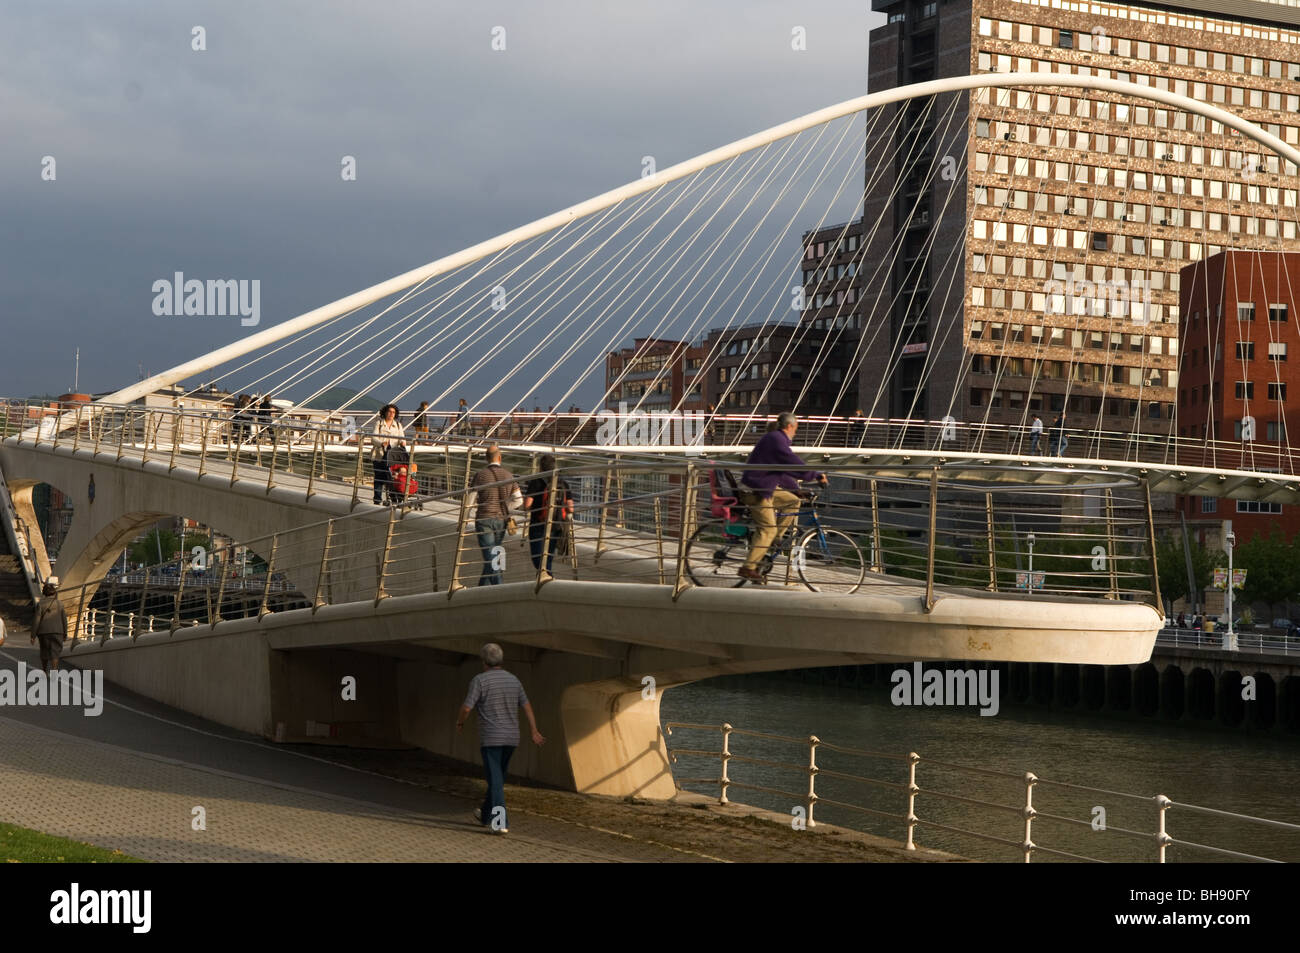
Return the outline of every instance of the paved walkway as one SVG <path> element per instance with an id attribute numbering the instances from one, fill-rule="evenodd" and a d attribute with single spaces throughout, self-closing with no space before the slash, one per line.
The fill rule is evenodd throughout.
<path id="1" fill-rule="evenodd" d="M 157 861 L 701 861 L 709 858 L 549 818 L 512 813 L 512 833 L 500 837 L 484 831 L 470 817 L 475 801 L 406 784 L 273 746 L 106 685 L 106 703 L 101 717 L 86 717 L 79 708 L 0 707 L 0 820 Z M 13 639 L 0 652 L 0 667 L 15 670 L 18 660 L 37 665 L 36 653 Z M 193 830 L 194 807 L 204 808 L 207 830 Z"/>

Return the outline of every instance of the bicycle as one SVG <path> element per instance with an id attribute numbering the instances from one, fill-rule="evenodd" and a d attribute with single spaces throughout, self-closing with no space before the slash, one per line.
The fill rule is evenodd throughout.
<path id="1" fill-rule="evenodd" d="M 853 593 L 857 591 L 865 579 L 868 566 L 857 543 L 844 532 L 823 526 L 817 514 L 818 493 L 806 490 L 802 496 L 797 518 L 783 534 L 779 534 L 756 568 L 766 578 L 782 555 L 787 559 L 785 582 L 790 583 L 792 570 L 803 584 L 815 592 Z M 758 527 L 748 512 L 743 521 L 724 517 L 703 522 L 689 538 L 686 553 L 686 569 L 691 580 L 696 586 L 739 587 L 752 582 L 737 573 L 748 557 L 750 538 Z"/>

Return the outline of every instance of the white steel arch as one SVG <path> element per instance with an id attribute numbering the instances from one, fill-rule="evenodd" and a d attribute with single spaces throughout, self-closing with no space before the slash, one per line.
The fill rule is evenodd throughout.
<path id="1" fill-rule="evenodd" d="M 475 262 L 515 244 L 543 234 L 727 160 L 822 124 L 857 112 L 915 98 L 974 89 L 1025 86 L 1083 88 L 1158 102 L 1191 112 L 1235 130 L 1272 151 L 1300 170 L 1300 151 L 1260 127 L 1228 111 L 1175 93 L 1116 79 L 1039 72 L 981 74 L 943 79 L 900 87 L 851 99 L 748 136 L 474 245 L 293 318 L 101 398 L 102 403 L 123 404 L 207 370 L 434 277 Z"/>

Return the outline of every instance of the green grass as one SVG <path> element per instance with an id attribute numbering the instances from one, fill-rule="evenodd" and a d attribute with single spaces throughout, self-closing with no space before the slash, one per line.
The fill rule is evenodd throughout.
<path id="1" fill-rule="evenodd" d="M 119 851 L 109 850 L 67 839 L 50 835 L 0 822 L 0 860 L 7 863 L 143 863 L 140 859 L 129 856 Z"/>

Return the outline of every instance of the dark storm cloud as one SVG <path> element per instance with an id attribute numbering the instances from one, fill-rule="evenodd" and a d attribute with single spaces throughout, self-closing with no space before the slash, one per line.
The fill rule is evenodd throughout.
<path id="1" fill-rule="evenodd" d="M 72 349 L 82 347 L 82 388 L 111 389 L 133 381 L 138 361 L 153 373 L 248 333 L 236 319 L 172 320 L 151 314 L 151 283 L 180 270 L 191 276 L 260 278 L 263 327 L 639 176 L 641 156 L 653 155 L 660 168 L 752 132 L 865 91 L 867 29 L 879 19 L 859 3 L 548 3 L 7 3 L 0 17 L 0 195 L 0 320 L 6 333 L 3 391 L 13 396 L 70 387 Z M 342 156 L 357 157 L 357 182 L 340 180 Z M 791 28 L 807 28 L 808 52 L 791 51 Z M 48 154 L 57 161 L 57 180 L 41 181 L 41 160 Z M 491 29 L 505 26 L 507 51 L 491 50 Z M 190 49 L 195 25 L 205 28 L 207 51 Z"/>

